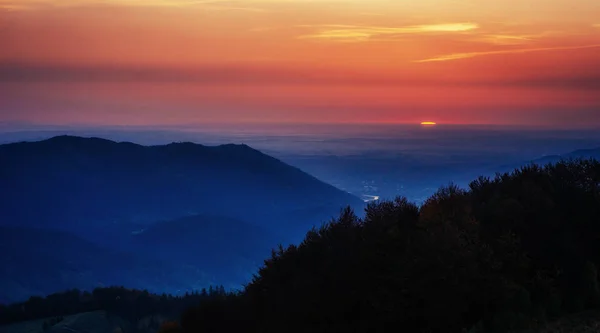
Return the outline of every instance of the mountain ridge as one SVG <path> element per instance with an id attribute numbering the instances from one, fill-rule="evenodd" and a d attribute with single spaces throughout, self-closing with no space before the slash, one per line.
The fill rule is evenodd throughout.
<path id="1" fill-rule="evenodd" d="M 499 166 L 494 172 L 508 172 L 531 164 L 544 165 L 555 163 L 563 160 L 578 159 L 593 159 L 600 160 L 600 146 L 595 148 L 579 149 L 564 153 L 560 154 L 545 155 L 538 158 L 532 159 L 518 163 L 503 165 Z"/>
<path id="2" fill-rule="evenodd" d="M 0 174 L 0 179 L 13 194 L 4 197 L 4 208 L 0 202 L 0 218 L 3 212 L 11 212 L 7 218 L 31 221 L 37 219 L 11 207 L 26 201 L 25 194 L 15 201 L 12 197 L 26 190 L 39 202 L 55 201 L 55 206 L 43 207 L 50 213 L 43 217 L 64 215 L 74 206 L 57 208 L 67 200 L 80 201 L 78 196 L 93 196 L 79 205 L 89 205 L 90 200 L 113 202 L 128 201 L 128 215 L 135 220 L 143 219 L 150 223 L 162 219 L 172 219 L 195 214 L 219 214 L 220 196 L 241 202 L 247 201 L 255 203 L 255 207 L 262 203 L 273 201 L 279 210 L 312 208 L 324 205 L 336 206 L 331 212 L 335 214 L 345 205 L 358 205 L 363 202 L 358 198 L 281 161 L 248 146 L 231 144 L 211 147 L 193 143 L 174 143 L 158 146 L 143 146 L 128 142 L 119 142 L 97 138 L 86 138 L 71 136 L 59 136 L 47 140 L 0 145 L 0 158 L 5 162 Z M 133 218 L 134 212 L 145 211 L 148 205 L 164 207 L 165 212 L 155 212 L 154 216 Z M 109 213 L 95 209 L 99 219 L 111 220 L 123 214 Z M 44 188 L 60 192 L 60 202 L 44 194 Z M 74 217 L 67 215 L 62 217 L 65 223 Z M 241 214 L 232 214 L 236 218 L 242 218 Z"/>

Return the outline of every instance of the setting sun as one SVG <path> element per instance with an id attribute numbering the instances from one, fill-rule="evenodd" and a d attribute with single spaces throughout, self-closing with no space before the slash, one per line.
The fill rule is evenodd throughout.
<path id="1" fill-rule="evenodd" d="M 438 123 L 429 121 L 425 121 L 420 123 L 422 124 L 420 125 L 427 126 L 431 126 L 438 125 L 436 124 Z"/>

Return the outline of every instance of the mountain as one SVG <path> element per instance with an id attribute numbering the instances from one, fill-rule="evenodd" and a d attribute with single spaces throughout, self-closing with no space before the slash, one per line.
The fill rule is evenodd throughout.
<path id="1" fill-rule="evenodd" d="M 128 242 L 131 252 L 151 255 L 159 260 L 174 262 L 191 267 L 196 267 L 201 271 L 210 273 L 213 280 L 223 283 L 231 283 L 235 281 L 239 286 L 250 280 L 251 276 L 262 263 L 263 259 L 269 255 L 271 248 L 275 247 L 280 239 L 262 228 L 253 225 L 239 220 L 218 216 L 206 216 L 198 215 L 158 223 L 141 230 L 131 235 Z"/>
<path id="2" fill-rule="evenodd" d="M 583 159 L 591 158 L 595 159 L 600 160 L 600 147 L 593 149 L 583 149 L 560 155 L 553 155 L 545 156 L 539 159 L 532 161 L 532 163 L 541 164 L 555 163 L 561 160 L 566 159 L 576 159 L 585 158 Z"/>
<path id="3" fill-rule="evenodd" d="M 209 276 L 196 269 L 154 259 L 146 258 L 99 246 L 69 233 L 53 230 L 13 227 L 0 227 L 0 304 L 23 300 L 33 295 L 43 295 L 73 288 L 89 289 L 100 286 L 113 285 L 134 285 L 142 289 L 174 292 L 187 286 L 190 291 L 195 286 L 210 283 Z"/>
<path id="4" fill-rule="evenodd" d="M 277 243 L 276 237 L 261 228 L 238 220 L 215 216 L 192 216 L 158 223 L 121 238 L 122 242 L 111 247 L 101 246 L 66 232 L 48 229 L 13 227 L 0 227 L 0 304 L 24 300 L 33 295 L 42 295 L 74 288 L 89 290 L 97 286 L 125 285 L 160 293 L 165 292 L 176 294 L 196 290 L 218 283 L 236 289 L 248 282 L 263 260 Z"/>
<path id="5" fill-rule="evenodd" d="M 276 159 L 244 145 L 227 145 L 211 147 L 190 143 L 177 143 L 161 146 L 143 146 L 130 143 L 119 143 L 103 139 L 62 136 L 43 141 L 0 145 L 0 221 L 2 248 L 0 256 L 0 301 L 20 299 L 35 294 L 44 294 L 74 287 L 88 289 L 101 284 L 116 284 L 177 294 L 185 290 L 197 289 L 217 283 L 230 287 L 239 287 L 248 280 L 277 243 L 290 243 L 299 238 L 312 226 L 328 220 L 347 205 L 362 208 L 361 200 Z"/>
<path id="6" fill-rule="evenodd" d="M 0 146 L 0 183 L 3 190 L 0 195 L 0 224 L 60 228 L 68 231 L 85 232 L 91 227 L 119 224 L 150 224 L 160 220 L 174 219 L 190 215 L 217 215 L 249 221 L 265 227 L 285 229 L 287 225 L 302 224 L 305 230 L 307 225 L 338 214 L 341 207 L 348 205 L 359 206 L 363 203 L 357 198 L 276 159 L 244 145 L 226 145 L 211 147 L 190 143 L 176 143 L 160 146 L 143 146 L 130 143 L 119 143 L 103 139 L 60 136 L 43 141 L 14 143 Z M 289 211 L 321 211 L 320 216 L 309 215 L 310 220 L 282 220 L 282 216 L 289 216 Z"/>
<path id="7" fill-rule="evenodd" d="M 498 168 L 494 171 L 488 170 L 487 174 L 493 174 L 496 172 L 511 172 L 512 170 L 520 168 L 527 165 L 533 164 L 542 165 L 553 164 L 559 162 L 563 160 L 580 159 L 593 159 L 600 160 L 600 147 L 596 148 L 590 149 L 582 149 L 573 151 L 568 153 L 553 155 L 549 155 L 545 156 L 535 159 L 516 164 L 503 165 Z"/>

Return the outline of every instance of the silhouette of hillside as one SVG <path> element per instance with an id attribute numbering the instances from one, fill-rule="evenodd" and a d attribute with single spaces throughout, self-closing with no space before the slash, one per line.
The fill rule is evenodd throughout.
<path id="1" fill-rule="evenodd" d="M 244 291 L 237 303 L 205 304 L 189 311 L 181 318 L 184 332 L 233 331 L 247 327 L 246 332 L 460 332 L 466 329 L 475 332 L 501 332 L 520 329 L 537 329 L 555 318 L 600 306 L 600 294 L 597 268 L 600 261 L 600 161 L 575 161 L 546 166 L 529 166 L 491 179 L 483 177 L 472 182 L 468 190 L 450 186 L 442 188 L 419 208 L 401 197 L 395 201 L 370 204 L 363 220 L 347 210 L 334 222 L 309 232 L 302 243 L 275 251 Z"/>

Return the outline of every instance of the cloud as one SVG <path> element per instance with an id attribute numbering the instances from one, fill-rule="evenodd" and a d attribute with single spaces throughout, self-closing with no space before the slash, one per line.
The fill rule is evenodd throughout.
<path id="1" fill-rule="evenodd" d="M 503 45 L 505 46 L 530 44 L 538 42 L 542 40 L 551 40 L 561 38 L 568 38 L 572 36 L 572 33 L 555 30 L 546 30 L 541 32 L 521 34 L 510 31 L 487 31 L 475 34 L 469 40 L 495 45 Z"/>
<path id="2" fill-rule="evenodd" d="M 351 73 L 337 72 L 320 68 L 280 68 L 276 66 L 246 65 L 238 65 L 224 66 L 214 65 L 185 69 L 155 67 L 105 66 L 84 66 L 6 62 L 0 64 L 0 82 L 61 82 L 65 83 L 94 82 L 157 82 L 172 83 L 219 84 L 266 85 L 270 84 L 287 85 L 298 85 L 359 83 L 374 84 L 379 80 L 375 78 L 362 78 L 356 79 Z"/>
<path id="3" fill-rule="evenodd" d="M 6 3 L 1 3 L 0 1 L 0 10 L 15 11 L 23 11 L 31 9 L 31 6 L 27 5 L 18 4 Z"/>
<path id="4" fill-rule="evenodd" d="M 474 23 L 448 23 L 444 24 L 431 24 L 396 27 L 365 26 L 347 25 L 329 25 L 307 26 L 301 26 L 299 27 L 320 28 L 320 30 L 311 34 L 299 36 L 298 38 L 305 39 L 315 39 L 345 41 L 352 41 L 356 42 L 367 41 L 377 37 L 410 34 L 437 33 L 453 33 L 470 31 L 478 28 L 478 25 Z"/>
<path id="5" fill-rule="evenodd" d="M 575 46 L 557 47 L 535 48 L 492 51 L 457 53 L 449 54 L 427 59 L 418 60 L 412 61 L 417 63 L 434 62 L 447 61 L 471 58 L 475 57 L 491 55 L 513 54 L 517 54 L 535 52 L 552 51 L 569 50 L 584 49 L 595 48 L 599 48 L 600 44 L 594 44 L 592 45 Z"/>
<path id="6" fill-rule="evenodd" d="M 183 8 L 193 6 L 201 6 L 206 9 L 258 11 L 263 11 L 265 10 L 257 7 L 241 5 L 244 4 L 254 4 L 267 1 L 267 0 L 238 1 L 226 0 L 82 0 L 63 0 L 59 1 L 51 0 L 0 0 L 0 9 L 10 10 L 10 11 L 43 9 L 56 8 L 63 8 L 87 6 L 102 5 L 122 6 L 133 7 L 160 7 Z"/>
<path id="7" fill-rule="evenodd" d="M 290 66 L 286 68 L 273 66 L 248 65 L 228 66 L 208 66 L 185 70 L 168 68 L 144 67 L 139 68 L 111 66 L 73 66 L 49 64 L 44 65 L 25 63 L 0 63 L 0 83 L 96 83 L 100 82 L 121 83 L 182 83 L 200 85 L 287 86 L 327 86 L 386 86 L 405 87 L 424 86 L 479 87 L 500 88 L 507 87 L 579 90 L 595 91 L 600 89 L 600 71 L 594 69 L 584 74 L 562 73 L 543 73 L 533 76 L 516 76 L 511 78 L 491 79 L 475 79 L 461 78 L 451 79 L 407 77 L 403 75 L 378 72 L 351 72 L 311 67 L 302 68 Z"/>
<path id="8" fill-rule="evenodd" d="M 592 27 L 597 28 L 599 28 L 600 30 L 600 23 L 596 24 L 592 24 Z"/>
<path id="9" fill-rule="evenodd" d="M 533 36 L 529 35 L 517 35 L 495 34 L 488 34 L 490 35 L 485 35 L 478 38 L 477 40 L 497 45 L 516 45 L 528 43 L 534 40 Z"/>

